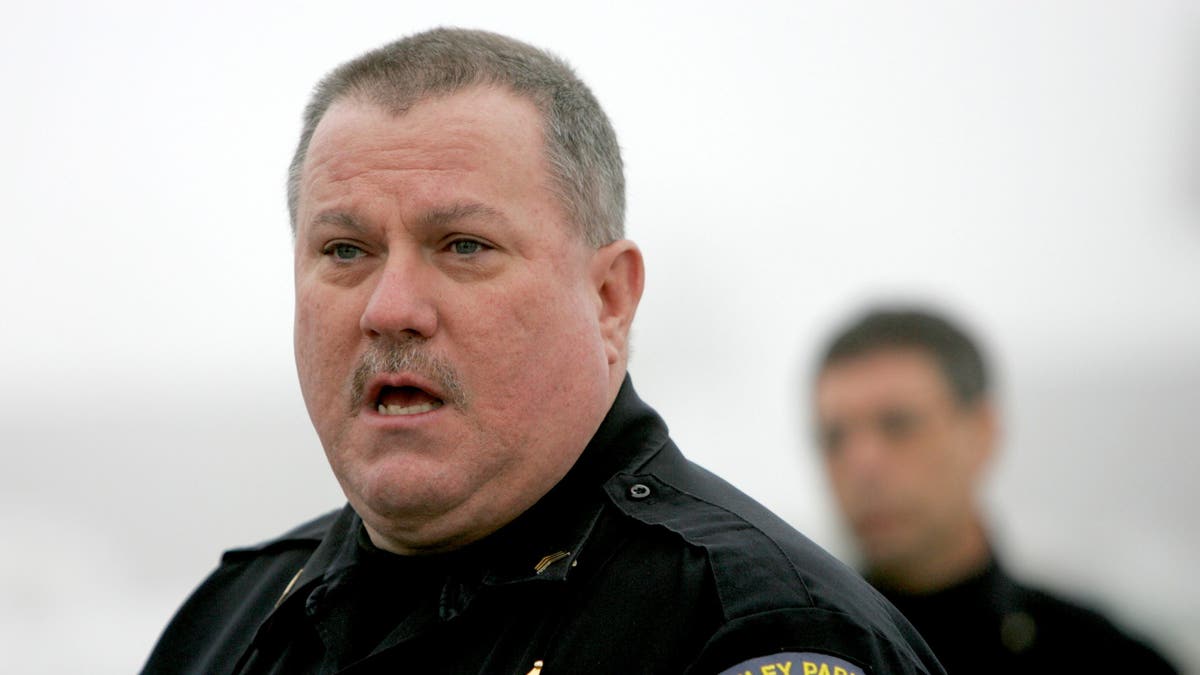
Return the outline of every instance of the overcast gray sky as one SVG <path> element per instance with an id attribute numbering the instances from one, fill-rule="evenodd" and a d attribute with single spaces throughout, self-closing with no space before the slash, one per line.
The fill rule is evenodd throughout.
<path id="1" fill-rule="evenodd" d="M 329 68 L 373 46 L 437 24 L 488 28 L 550 48 L 574 64 L 610 113 L 624 148 L 629 189 L 628 231 L 647 257 L 647 289 L 635 328 L 633 378 L 644 398 L 662 412 L 684 452 L 732 481 L 842 556 L 850 554 L 838 534 L 808 435 L 803 376 L 829 328 L 871 298 L 928 298 L 959 315 L 984 338 L 1000 369 L 1008 440 L 990 493 L 997 536 L 1015 567 L 1111 609 L 1200 673 L 1200 591 L 1188 580 L 1200 562 L 1195 481 L 1200 420 L 1200 8 L 1183 0 L 859 3 L 265 2 L 49 2 L 12 7 L 0 28 L 5 161 L 0 166 L 8 254 L 0 268 L 0 447 L 0 514 L 10 553 L 0 561 L 0 670 L 18 672 L 128 672 L 138 667 L 169 615 L 227 548 L 269 537 L 341 500 L 302 407 L 291 358 L 291 258 L 282 181 L 309 89 Z"/>

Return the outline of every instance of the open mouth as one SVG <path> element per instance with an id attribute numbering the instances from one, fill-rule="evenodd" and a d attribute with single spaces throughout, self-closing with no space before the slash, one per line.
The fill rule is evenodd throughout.
<path id="1" fill-rule="evenodd" d="M 412 386 L 383 386 L 375 401 L 376 407 L 379 414 L 387 416 L 399 416 L 414 415 L 432 411 L 438 409 L 444 404 L 443 400 L 418 387 Z"/>

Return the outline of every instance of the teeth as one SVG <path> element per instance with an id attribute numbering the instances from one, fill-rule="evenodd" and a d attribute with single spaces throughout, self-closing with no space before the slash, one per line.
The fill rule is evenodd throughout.
<path id="1" fill-rule="evenodd" d="M 379 404 L 377 410 L 381 415 L 396 416 L 413 415 L 431 411 L 441 407 L 443 402 L 435 401 L 408 406 Z"/>

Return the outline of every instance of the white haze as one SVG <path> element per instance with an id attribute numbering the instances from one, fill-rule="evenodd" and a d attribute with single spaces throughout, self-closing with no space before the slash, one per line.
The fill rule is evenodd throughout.
<path id="1" fill-rule="evenodd" d="M 342 501 L 299 399 L 291 357 L 291 267 L 282 181 L 308 90 L 327 69 L 369 47 L 438 24 L 505 32 L 558 52 L 574 64 L 613 117 L 628 164 L 629 232 L 646 254 L 649 283 L 636 326 L 633 377 L 641 394 L 664 415 L 684 452 L 743 488 L 840 555 L 846 556 L 809 437 L 804 377 L 829 328 L 870 298 L 928 298 L 961 316 L 985 338 L 1001 375 L 1007 442 L 989 493 L 994 531 L 1010 564 L 1025 575 L 1086 599 L 1159 643 L 1192 672 L 1200 672 L 1200 591 L 1191 580 L 1200 560 L 1197 440 L 1200 432 L 1200 11 L 1186 2 L 1013 1 L 882 3 L 807 2 L 743 3 L 68 2 L 51 0 L 10 6 L 0 27 L 3 231 L 7 254 L 0 268 L 0 523 L 6 542 L 0 561 L 0 671 L 121 673 L 137 670 L 171 613 L 229 547 L 265 539 Z"/>

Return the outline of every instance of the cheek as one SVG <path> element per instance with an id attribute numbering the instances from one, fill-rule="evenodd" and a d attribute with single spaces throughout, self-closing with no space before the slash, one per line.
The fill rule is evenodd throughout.
<path id="1" fill-rule="evenodd" d="M 947 446 L 945 437 L 928 441 L 919 463 L 915 463 L 909 472 L 908 486 L 911 499 L 934 517 L 957 510 L 958 495 L 961 491 L 963 477 L 955 448 Z"/>
<path id="2" fill-rule="evenodd" d="M 357 334 L 358 322 L 347 309 L 352 303 L 336 304 L 312 289 L 298 288 L 294 322 L 294 350 L 302 392 L 311 412 L 315 412 L 323 399 L 336 398 L 341 389 L 330 382 L 342 376 L 338 365 L 347 363 L 344 352 L 348 346 L 353 347 L 353 336 Z"/>
<path id="3" fill-rule="evenodd" d="M 844 513 L 854 510 L 861 498 L 859 494 L 861 490 L 856 487 L 856 482 L 846 470 L 831 467 L 829 474 L 834 497 Z"/>
<path id="4" fill-rule="evenodd" d="M 474 392 L 481 414 L 493 419 L 495 425 L 506 426 L 513 420 L 536 418 L 551 419 L 567 410 L 590 410 L 606 385 L 609 376 L 597 319 L 589 315 L 578 295 L 565 292 L 547 293 L 543 285 L 539 288 L 482 299 L 475 312 L 464 315 L 455 344 L 462 347 L 458 361 Z"/>
<path id="5" fill-rule="evenodd" d="M 578 289 L 542 282 L 524 284 L 505 291 L 480 297 L 466 317 L 474 329 L 465 338 L 471 340 L 478 348 L 510 361 L 513 368 L 527 368 L 521 361 L 536 359 L 553 368 L 555 361 L 565 358 L 584 358 L 599 345 L 599 326 L 594 311 L 589 314 L 586 300 Z M 538 374 L 536 368 L 525 374 Z"/>
<path id="6" fill-rule="evenodd" d="M 844 456 L 831 457 L 826 459 L 826 468 L 829 480 L 839 495 L 845 492 L 852 483 L 852 475 L 849 469 L 849 462 L 845 461 Z"/>
<path id="7" fill-rule="evenodd" d="M 844 455 L 828 461 L 828 473 L 834 497 L 844 513 L 851 514 L 858 513 L 865 505 L 877 502 L 882 485 L 881 482 L 887 482 L 878 472 L 864 471 L 861 466 L 857 465 Z"/>

